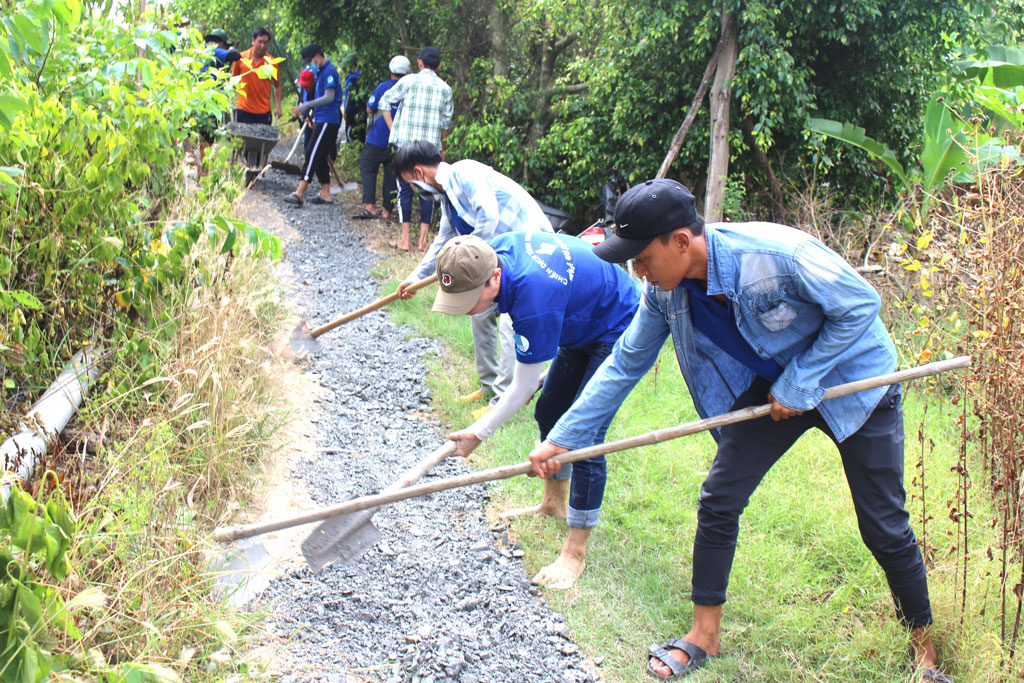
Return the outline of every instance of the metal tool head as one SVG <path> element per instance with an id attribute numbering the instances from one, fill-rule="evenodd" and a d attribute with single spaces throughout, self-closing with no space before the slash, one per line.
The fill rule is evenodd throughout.
<path id="1" fill-rule="evenodd" d="M 320 346 L 316 339 L 312 336 L 311 331 L 305 321 L 299 323 L 293 331 L 289 340 L 289 345 L 296 354 L 303 355 L 310 355 L 320 353 Z"/>
<path id="2" fill-rule="evenodd" d="M 379 508 L 371 508 L 351 513 L 329 518 L 320 524 L 302 544 L 302 552 L 310 568 L 317 573 L 330 564 L 349 564 L 358 560 L 367 549 L 377 543 L 381 537 L 381 533 L 372 522 L 372 517 Z"/>

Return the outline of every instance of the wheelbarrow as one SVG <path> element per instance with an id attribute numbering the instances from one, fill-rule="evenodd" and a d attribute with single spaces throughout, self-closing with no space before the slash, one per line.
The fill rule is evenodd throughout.
<path id="1" fill-rule="evenodd" d="M 227 125 L 227 130 L 230 135 L 241 140 L 241 146 L 235 150 L 235 158 L 240 162 L 244 169 L 244 181 L 247 186 L 257 178 L 267 165 L 270 153 L 279 141 L 281 136 L 280 130 L 273 126 L 262 124 L 244 124 L 232 122 Z"/>

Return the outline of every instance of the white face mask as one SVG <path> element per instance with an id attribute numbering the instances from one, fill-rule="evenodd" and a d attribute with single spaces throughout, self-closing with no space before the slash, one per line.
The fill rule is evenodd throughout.
<path id="1" fill-rule="evenodd" d="M 440 198 L 441 194 L 436 188 L 422 181 L 416 180 L 411 180 L 410 183 L 414 185 L 419 190 L 420 194 L 425 194 L 430 198 L 435 200 Z"/>

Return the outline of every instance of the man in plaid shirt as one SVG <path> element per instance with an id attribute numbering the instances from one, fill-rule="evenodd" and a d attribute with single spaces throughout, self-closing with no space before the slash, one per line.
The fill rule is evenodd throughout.
<path id="1" fill-rule="evenodd" d="M 415 293 L 406 291 L 407 286 L 435 272 L 437 256 L 447 242 L 458 235 L 474 234 L 487 242 L 500 234 L 518 231 L 537 231 L 552 232 L 550 221 L 535 200 L 517 183 L 484 164 L 468 159 L 449 164 L 442 161 L 439 149 L 428 141 L 414 141 L 399 149 L 393 161 L 395 175 L 416 186 L 422 199 L 428 195 L 441 203 L 442 213 L 439 232 L 420 263 L 398 287 L 399 298 L 410 299 Z M 494 402 L 507 390 L 512 379 L 515 362 L 515 346 L 511 322 L 508 316 L 493 310 L 471 317 L 477 368 L 481 389 L 463 397 L 464 401 L 478 400 L 489 388 L 495 395 Z M 497 340 L 496 326 L 501 338 L 500 357 Z"/>
<path id="2" fill-rule="evenodd" d="M 437 76 L 435 71 L 441 60 L 440 52 L 434 47 L 423 47 L 418 56 L 419 73 L 406 75 L 380 99 L 379 110 L 390 129 L 389 144 L 400 149 L 408 143 L 418 140 L 425 140 L 440 149 L 449 129 L 453 113 L 452 92 L 450 86 Z M 412 196 L 412 188 L 395 173 L 398 184 L 401 236 L 398 242 L 391 245 L 406 251 L 410 250 L 410 219 Z M 420 223 L 419 250 L 426 249 L 430 223 L 433 215 L 433 202 L 421 195 L 420 200 Z M 390 112 L 392 105 L 401 103 L 393 122 Z"/>

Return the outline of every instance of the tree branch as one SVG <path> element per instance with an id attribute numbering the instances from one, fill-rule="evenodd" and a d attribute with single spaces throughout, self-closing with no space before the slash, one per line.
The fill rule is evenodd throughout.
<path id="1" fill-rule="evenodd" d="M 686 136 L 693 123 L 711 83 L 722 47 L 723 41 L 721 37 L 712 53 L 686 117 L 672 140 L 669 149 L 655 178 L 665 178 L 671 165 L 678 156 Z"/>
<path id="2" fill-rule="evenodd" d="M 578 38 L 578 32 L 573 31 L 568 34 L 554 43 L 552 47 L 552 50 L 556 56 L 562 52 Z"/>

